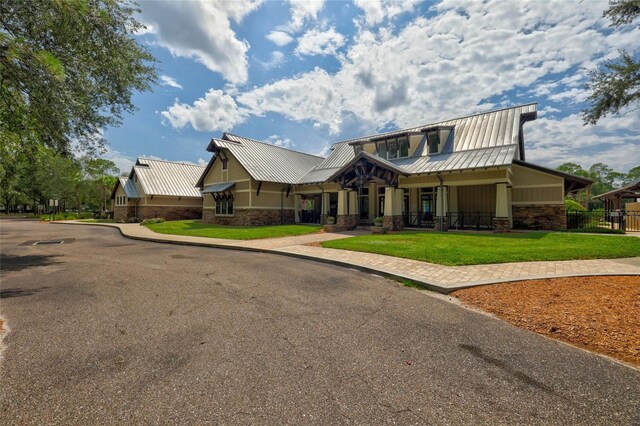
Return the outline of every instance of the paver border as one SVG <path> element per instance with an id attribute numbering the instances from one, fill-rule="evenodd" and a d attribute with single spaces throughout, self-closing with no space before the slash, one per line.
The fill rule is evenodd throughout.
<path id="1" fill-rule="evenodd" d="M 505 278 L 477 281 L 471 281 L 445 287 L 418 277 L 396 274 L 384 270 L 333 259 L 328 259 L 300 253 L 296 253 L 275 249 L 271 249 L 229 244 L 221 244 L 210 242 L 185 241 L 157 238 L 128 234 L 116 223 L 97 223 L 70 221 L 53 221 L 49 224 L 96 226 L 113 228 L 117 229 L 124 238 L 135 240 L 158 243 L 214 248 L 250 252 L 273 254 L 309 260 L 356 270 L 401 282 L 409 280 L 420 284 L 428 290 L 447 295 L 457 290 L 468 288 L 501 283 L 557 278 L 596 276 L 640 276 L 640 271 L 636 273 L 623 272 L 614 274 L 610 273 L 562 274 L 550 276 L 545 275 L 513 278 Z"/>

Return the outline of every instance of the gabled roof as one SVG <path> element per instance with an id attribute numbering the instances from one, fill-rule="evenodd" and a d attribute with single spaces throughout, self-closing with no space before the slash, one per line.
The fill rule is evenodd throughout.
<path id="1" fill-rule="evenodd" d="M 141 198 L 133 182 L 129 178 L 125 177 L 118 177 L 118 180 L 112 191 L 110 199 L 115 199 L 115 194 L 117 190 L 118 186 L 122 186 L 126 197 L 130 199 L 136 199 Z"/>
<path id="2" fill-rule="evenodd" d="M 205 166 L 182 162 L 176 162 L 143 158 L 138 158 L 129 175 L 130 180 L 136 175 L 139 183 L 145 195 L 188 197 L 201 197 L 200 191 L 194 186 L 205 168 Z"/>
<path id="3" fill-rule="evenodd" d="M 242 166 L 255 180 L 260 181 L 294 184 L 308 171 L 322 162 L 325 158 L 285 148 L 264 142 L 227 133 L 224 133 L 222 139 L 213 138 L 207 148 L 208 151 L 216 153 L 209 163 L 197 182 L 197 187 L 203 187 L 204 178 L 212 166 L 221 150 L 228 150 L 238 161 Z"/>
<path id="4" fill-rule="evenodd" d="M 621 198 L 619 199 L 628 198 L 626 199 L 640 198 L 640 180 L 635 182 L 618 189 L 613 190 L 593 197 L 595 199 L 612 199 Z"/>
<path id="5" fill-rule="evenodd" d="M 326 180 L 332 180 L 355 164 L 359 160 L 363 158 L 372 163 L 376 164 L 384 169 L 389 170 L 398 175 L 407 175 L 406 171 L 400 168 L 395 164 L 387 160 L 372 154 L 362 151 L 361 151 L 350 161 L 345 164 L 340 168 L 330 175 Z"/>
<path id="6" fill-rule="evenodd" d="M 330 156 L 299 179 L 298 183 L 305 184 L 323 182 L 355 157 L 354 144 L 408 134 L 419 133 L 426 129 L 437 128 L 453 128 L 454 136 L 453 141 L 445 145 L 441 153 L 429 156 L 424 139 L 411 157 L 388 161 L 409 174 L 436 173 L 448 171 L 507 166 L 515 159 L 524 157 L 520 130 L 522 123 L 537 118 L 537 104 L 533 103 L 475 114 L 453 119 L 426 124 L 411 128 L 342 141 L 333 145 Z"/>

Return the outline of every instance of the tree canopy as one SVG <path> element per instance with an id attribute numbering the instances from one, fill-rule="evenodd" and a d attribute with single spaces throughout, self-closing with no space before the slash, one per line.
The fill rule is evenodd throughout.
<path id="1" fill-rule="evenodd" d="M 588 100 L 590 106 L 581 113 L 585 124 L 595 124 L 602 118 L 610 114 L 616 114 L 628 107 L 640 108 L 640 66 L 639 51 L 629 52 L 622 50 L 618 59 L 606 61 L 601 67 L 589 71 L 590 82 L 586 85 L 590 93 Z M 608 9 L 604 11 L 603 16 L 611 19 L 611 26 L 616 27 L 632 23 L 640 14 L 640 0 L 610 0 Z"/>
<path id="2" fill-rule="evenodd" d="M 89 151 L 103 147 L 102 129 L 106 126 L 120 125 L 123 113 L 135 110 L 131 99 L 134 91 L 147 91 L 156 78 L 153 56 L 133 39 L 133 35 L 144 26 L 133 18 L 137 10 L 135 4 L 110 0 L 3 0 L 0 4 L 0 137 L 4 145 L 14 145 L 11 149 L 4 146 L 0 155 L 6 156 L 16 146 L 46 146 L 58 153 L 69 154 L 75 145 Z"/>

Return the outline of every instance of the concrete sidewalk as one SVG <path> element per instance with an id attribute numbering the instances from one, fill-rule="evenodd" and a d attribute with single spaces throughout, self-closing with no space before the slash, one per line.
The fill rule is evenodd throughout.
<path id="1" fill-rule="evenodd" d="M 315 233 L 298 236 L 253 240 L 234 240 L 162 234 L 156 233 L 138 224 L 90 223 L 75 221 L 53 222 L 54 223 L 97 226 L 106 226 L 118 228 L 123 236 L 134 239 L 155 242 L 201 246 L 272 253 L 310 259 L 352 268 L 400 280 L 411 280 L 421 283 L 431 290 L 446 294 L 458 289 L 485 284 L 532 279 L 575 276 L 610 275 L 640 275 L 640 257 L 617 259 L 580 260 L 564 261 L 526 262 L 480 265 L 456 266 L 447 266 L 377 254 L 324 248 L 312 243 L 369 234 L 365 231 L 354 231 L 335 233 Z"/>

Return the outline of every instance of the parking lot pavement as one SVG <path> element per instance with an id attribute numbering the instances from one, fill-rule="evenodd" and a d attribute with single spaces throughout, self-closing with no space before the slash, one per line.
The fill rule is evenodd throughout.
<path id="1" fill-rule="evenodd" d="M 223 423 L 227 424 L 340 423 L 375 424 L 637 424 L 639 420 L 640 374 L 635 369 L 514 327 L 490 317 L 372 275 L 310 261 L 268 254 L 160 244 L 123 239 L 116 229 L 44 224 L 30 221 L 4 220 L 0 222 L 2 298 L 0 309 L 11 330 L 5 341 L 0 392 L 0 422 L 4 424 Z M 36 240 L 64 240 L 63 244 L 32 245 Z"/>

